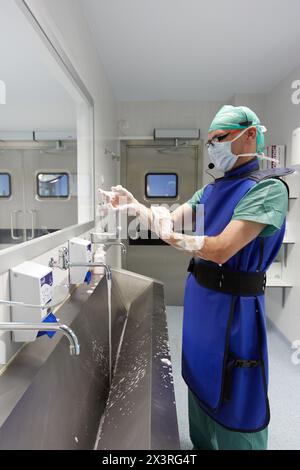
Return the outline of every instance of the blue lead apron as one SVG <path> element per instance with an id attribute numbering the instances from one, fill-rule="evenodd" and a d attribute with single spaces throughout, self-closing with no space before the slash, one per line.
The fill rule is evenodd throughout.
<path id="1" fill-rule="evenodd" d="M 258 432 L 269 424 L 270 414 L 267 391 L 268 387 L 268 359 L 264 295 L 252 296 L 238 296 L 212 290 L 199 284 L 192 273 L 189 273 L 186 282 L 184 298 L 183 342 L 182 359 L 182 375 L 188 386 L 198 400 L 200 406 L 209 416 L 224 427 L 234 431 L 245 432 Z M 257 159 L 226 173 L 224 177 L 207 186 L 200 201 L 204 206 L 205 236 L 218 236 L 231 221 L 235 207 L 243 197 L 258 182 L 248 176 L 259 168 Z M 285 223 L 271 236 L 264 238 L 257 237 L 223 265 L 226 268 L 248 272 L 266 271 L 278 254 L 285 232 Z M 197 257 L 196 262 L 217 266 L 215 263 L 204 261 Z M 250 367 L 239 367 L 237 359 L 243 364 Z M 254 362 L 257 366 L 251 367 Z"/>

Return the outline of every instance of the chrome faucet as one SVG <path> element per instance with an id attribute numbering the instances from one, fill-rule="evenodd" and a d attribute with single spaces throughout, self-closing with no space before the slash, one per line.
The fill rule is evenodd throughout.
<path id="1" fill-rule="evenodd" d="M 90 239 L 92 244 L 100 244 L 106 247 L 117 246 L 121 246 L 123 255 L 124 254 L 126 254 L 126 248 L 125 244 L 120 241 L 116 240 L 117 241 L 105 241 L 97 240 L 97 237 L 98 233 L 95 233 L 91 232 L 90 235 Z"/>
<path id="2" fill-rule="evenodd" d="M 116 241 L 108 242 L 104 242 L 98 241 L 100 242 L 94 242 L 94 244 L 101 244 L 105 246 L 106 247 L 110 248 L 112 246 L 121 246 L 122 252 L 122 254 L 126 254 L 126 247 L 124 243 Z"/>
<path id="3" fill-rule="evenodd" d="M 8 322 L 6 323 L 0 323 L 0 331 L 28 331 L 32 330 L 37 331 L 58 331 L 65 335 L 68 339 L 70 344 L 70 355 L 80 355 L 80 347 L 77 336 L 75 334 L 72 329 L 65 325 L 60 323 L 22 323 Z"/>
<path id="4" fill-rule="evenodd" d="M 64 247 L 63 247 L 59 249 L 58 254 L 58 261 L 55 261 L 53 257 L 51 257 L 48 265 L 52 268 L 57 268 L 63 270 L 67 270 L 69 266 L 68 265 L 68 248 Z"/>
<path id="5" fill-rule="evenodd" d="M 72 267 L 104 267 L 104 268 L 106 272 L 106 276 L 107 280 L 111 280 L 112 276 L 111 269 L 109 265 L 103 262 L 95 262 L 85 263 L 75 262 L 70 263 L 69 258 L 69 253 L 68 248 L 64 247 L 59 250 L 59 256 L 58 261 L 55 261 L 54 258 L 51 258 L 49 263 L 49 267 L 53 268 L 56 267 L 63 270 L 66 270 Z"/>

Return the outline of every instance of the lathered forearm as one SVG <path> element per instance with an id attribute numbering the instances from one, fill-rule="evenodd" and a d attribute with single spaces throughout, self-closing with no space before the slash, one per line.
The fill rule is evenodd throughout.
<path id="1" fill-rule="evenodd" d="M 222 246 L 222 242 L 219 237 L 197 236 L 192 236 L 181 234 L 173 233 L 169 239 L 165 239 L 166 242 L 175 248 L 188 252 L 192 253 L 194 257 L 199 257 L 208 261 L 214 262 L 218 264 L 222 264 L 227 261 L 226 254 L 226 250 L 224 246 Z"/>
<path id="2" fill-rule="evenodd" d="M 140 220 L 141 224 L 149 228 L 152 232 L 156 233 L 159 237 L 163 239 L 169 235 L 173 230 L 173 223 L 171 214 L 169 210 L 163 207 L 153 206 L 149 209 L 142 204 L 138 203 L 136 206 L 136 212 Z"/>
<path id="3" fill-rule="evenodd" d="M 196 250 L 194 254 L 195 257 L 200 257 L 206 260 L 214 262 L 218 264 L 224 264 L 227 260 L 227 253 L 226 246 L 224 245 L 219 235 L 214 237 L 205 237 L 203 246 L 200 250 Z"/>
<path id="4" fill-rule="evenodd" d="M 140 218 L 140 222 L 145 225 L 146 225 L 150 228 L 152 226 L 153 222 L 153 215 L 151 209 L 148 208 L 144 205 L 140 203 L 137 203 L 135 208 L 137 216 Z"/>
<path id="5" fill-rule="evenodd" d="M 138 204 L 136 210 L 142 224 L 146 224 L 153 231 L 168 244 L 179 250 L 191 253 L 198 251 L 203 247 L 204 240 L 204 236 L 191 236 L 174 232 L 173 229 L 173 222 L 171 214 L 166 208 L 152 206 L 150 210 L 142 204 Z"/>
<path id="6" fill-rule="evenodd" d="M 214 262 L 221 265 L 225 263 L 233 256 L 259 235 L 265 227 L 266 225 L 255 222 L 244 220 L 232 220 L 218 236 L 207 237 L 206 236 L 204 246 L 194 255 Z"/>
<path id="7" fill-rule="evenodd" d="M 163 238 L 166 242 L 175 248 L 179 250 L 184 251 L 195 254 L 200 252 L 205 242 L 206 236 L 193 236 L 172 232 L 169 237 Z M 200 256 L 200 254 L 197 255 Z"/>

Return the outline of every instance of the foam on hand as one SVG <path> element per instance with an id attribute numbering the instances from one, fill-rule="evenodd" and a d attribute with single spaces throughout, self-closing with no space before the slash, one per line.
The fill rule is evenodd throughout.
<path id="1" fill-rule="evenodd" d="M 176 248 L 183 250 L 183 251 L 194 252 L 200 251 L 203 247 L 204 246 L 205 236 L 191 236 L 179 234 L 173 234 L 175 235 L 175 239 L 174 241 L 176 245 Z"/>
<path id="2" fill-rule="evenodd" d="M 120 185 L 111 187 L 111 191 L 106 191 L 99 188 L 99 191 L 103 199 L 104 207 L 108 208 L 112 210 L 123 210 L 133 209 L 137 210 L 138 202 L 131 193 Z"/>
<path id="3" fill-rule="evenodd" d="M 164 207 L 160 206 L 151 206 L 151 212 L 152 218 L 153 228 L 156 234 L 162 238 L 162 239 L 171 237 L 170 236 L 173 232 L 173 223 L 170 211 Z"/>
<path id="4" fill-rule="evenodd" d="M 173 223 L 172 216 L 169 210 L 162 206 L 151 206 L 152 220 L 155 233 L 163 239 L 171 241 L 170 244 L 179 250 L 190 252 L 196 252 L 201 250 L 204 246 L 205 236 L 191 236 L 178 233 L 173 231 Z"/>
<path id="5" fill-rule="evenodd" d="M 161 239 L 165 240 L 176 249 L 189 252 L 198 252 L 203 248 L 205 237 L 203 236 L 191 236 L 173 232 L 173 225 L 172 214 L 166 207 L 160 206 L 151 206 L 150 210 L 142 204 L 140 204 L 128 190 L 120 185 L 111 188 L 111 192 L 98 189 L 107 205 L 113 210 L 126 210 L 131 209 L 135 210 L 141 221 L 147 224 L 151 223 L 151 228 Z"/>

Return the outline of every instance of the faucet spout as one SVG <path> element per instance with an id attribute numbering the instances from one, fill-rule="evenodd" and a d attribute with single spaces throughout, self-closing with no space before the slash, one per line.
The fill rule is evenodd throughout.
<path id="1" fill-rule="evenodd" d="M 123 242 L 119 242 L 115 241 L 117 242 L 108 242 L 102 243 L 104 246 L 110 248 L 112 246 L 121 246 L 122 254 L 126 254 L 126 247 L 124 243 Z M 101 242 L 98 243 L 101 244 Z"/>
<path id="2" fill-rule="evenodd" d="M 124 243 L 118 240 L 107 241 L 99 239 L 97 239 L 97 235 L 99 235 L 99 234 L 91 232 L 90 235 L 91 243 L 97 245 L 97 244 L 102 245 L 107 247 L 114 246 L 121 246 L 123 255 L 124 254 L 126 254 L 126 247 Z"/>
<path id="3" fill-rule="evenodd" d="M 66 325 L 59 323 L 22 323 L 8 322 L 6 323 L 0 323 L 0 331 L 27 331 L 31 330 L 38 331 L 56 331 L 60 332 L 65 335 L 68 339 L 70 344 L 70 355 L 80 355 L 80 347 L 78 339 L 73 330 Z"/>
<path id="4" fill-rule="evenodd" d="M 104 267 L 104 268 L 106 272 L 106 276 L 107 280 L 111 280 L 112 276 L 111 269 L 109 265 L 103 262 L 92 262 L 86 263 L 74 262 L 70 262 L 69 259 L 69 252 L 67 248 L 62 248 L 59 252 L 59 259 L 57 263 L 52 257 L 49 263 L 50 268 L 51 267 L 58 267 L 59 269 L 66 270 L 73 267 L 89 267 L 87 268 L 94 267 Z"/>
<path id="5" fill-rule="evenodd" d="M 106 276 L 107 280 L 111 280 L 112 278 L 112 274 L 111 269 L 109 265 L 103 262 L 99 262 L 81 263 L 69 263 L 68 261 L 68 268 L 75 267 L 104 267 L 104 268 L 106 272 Z"/>
<path id="6" fill-rule="evenodd" d="M 68 269 L 67 263 L 68 257 L 68 249 L 65 247 L 61 247 L 63 248 L 59 249 L 59 254 L 58 261 L 55 261 L 53 257 L 50 260 L 48 266 L 52 268 L 58 268 L 62 270 L 64 270 Z"/>

